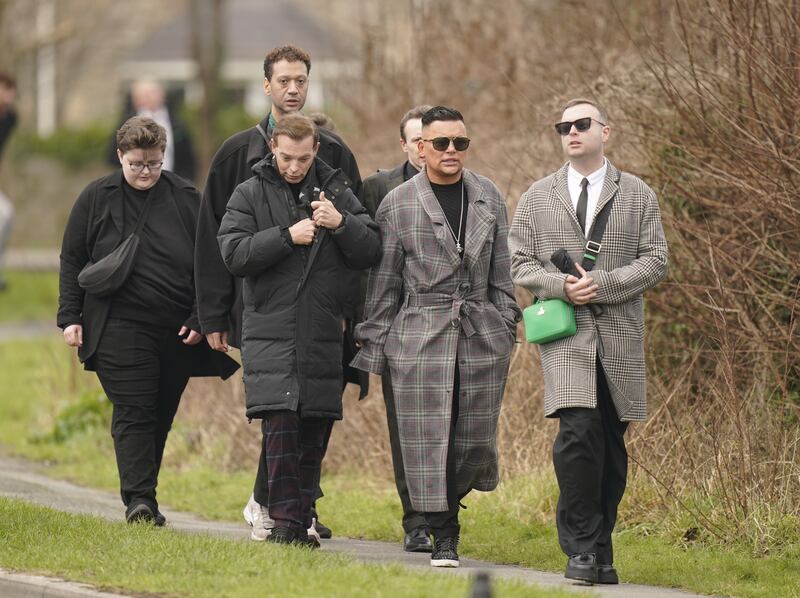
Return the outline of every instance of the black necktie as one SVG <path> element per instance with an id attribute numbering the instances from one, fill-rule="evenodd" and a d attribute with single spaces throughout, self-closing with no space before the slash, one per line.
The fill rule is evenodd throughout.
<path id="1" fill-rule="evenodd" d="M 581 182 L 581 191 L 579 195 L 576 211 L 577 218 L 582 230 L 586 233 L 586 216 L 588 196 L 588 178 L 583 178 Z"/>

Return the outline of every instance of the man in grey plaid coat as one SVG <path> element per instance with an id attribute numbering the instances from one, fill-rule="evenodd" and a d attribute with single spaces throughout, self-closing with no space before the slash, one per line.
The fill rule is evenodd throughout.
<path id="1" fill-rule="evenodd" d="M 497 421 L 520 312 L 514 297 L 507 240 L 508 222 L 504 198 L 493 182 L 462 167 L 469 141 L 461 113 L 438 105 L 423 115 L 420 150 L 427 163 L 424 170 L 386 195 L 375 216 L 383 239 L 383 261 L 370 272 L 364 322 L 357 327 L 356 338 L 363 347 L 351 365 L 380 375 L 388 364 L 391 374 L 403 461 L 412 508 L 424 513 L 434 539 L 432 566 L 458 567 L 459 500 L 471 490 L 494 490 L 499 480 L 496 440 Z"/>
<path id="2" fill-rule="evenodd" d="M 513 280 L 541 299 L 559 298 L 576 305 L 577 334 L 541 345 L 540 350 L 545 386 L 545 416 L 559 418 L 559 431 L 552 451 L 560 492 L 556 514 L 560 546 L 569 557 L 565 573 L 568 578 L 601 583 L 619 583 L 613 560 L 611 536 L 626 483 L 627 459 L 624 437 L 628 422 L 646 419 L 646 392 L 644 346 L 643 293 L 663 279 L 667 271 L 668 252 L 655 193 L 639 178 L 619 171 L 604 158 L 604 145 L 610 134 L 607 112 L 592 100 L 569 100 L 556 127 L 569 162 L 556 172 L 534 183 L 522 196 L 513 220 L 509 241 L 512 254 Z M 609 217 L 594 269 L 588 273 L 575 262 L 580 278 L 562 273 L 549 261 L 553 252 L 564 247 L 577 262 L 583 261 L 594 220 L 611 201 Z M 602 304 L 603 314 L 595 317 L 588 304 Z"/>

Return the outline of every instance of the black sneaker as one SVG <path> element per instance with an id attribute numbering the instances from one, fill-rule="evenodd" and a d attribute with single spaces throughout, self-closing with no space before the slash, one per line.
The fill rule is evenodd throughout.
<path id="1" fill-rule="evenodd" d="M 166 517 L 159 511 L 161 510 L 156 510 L 154 521 L 155 526 L 160 527 L 161 527 L 165 526 L 166 522 Z"/>
<path id="2" fill-rule="evenodd" d="M 130 506 L 126 513 L 126 521 L 130 524 L 141 522 L 148 523 L 156 523 L 156 516 L 152 508 L 147 503 L 137 503 Z"/>
<path id="3" fill-rule="evenodd" d="M 272 530 L 270 535 L 265 539 L 268 542 L 279 544 L 292 544 L 297 538 L 296 532 L 291 528 L 283 526 L 275 526 Z"/>
<path id="4" fill-rule="evenodd" d="M 431 567 L 446 567 L 455 568 L 459 567 L 459 557 L 457 552 L 458 536 L 449 536 L 451 537 L 434 538 L 434 546 L 431 558 Z"/>

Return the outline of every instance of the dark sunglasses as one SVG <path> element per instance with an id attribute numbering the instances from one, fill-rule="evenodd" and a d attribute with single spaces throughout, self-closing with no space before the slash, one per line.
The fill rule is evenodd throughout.
<path id="1" fill-rule="evenodd" d="M 593 121 L 605 127 L 606 124 L 590 117 L 585 117 L 574 121 L 568 121 L 560 122 L 555 124 L 555 129 L 561 136 L 565 136 L 569 134 L 573 124 L 578 132 L 585 132 L 590 128 Z"/>
<path id="2" fill-rule="evenodd" d="M 464 151 L 469 147 L 471 139 L 464 137 L 437 137 L 432 139 L 425 139 L 421 140 L 430 142 L 436 151 L 445 151 L 449 148 L 451 140 L 456 151 Z"/>

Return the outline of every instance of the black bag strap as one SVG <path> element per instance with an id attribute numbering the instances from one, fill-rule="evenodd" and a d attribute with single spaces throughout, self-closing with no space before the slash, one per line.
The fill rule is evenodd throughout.
<path id="1" fill-rule="evenodd" d="M 614 198 L 612 197 L 603 207 L 594 220 L 590 233 L 590 237 L 585 246 L 583 258 L 581 266 L 587 272 L 592 270 L 596 263 L 597 257 L 602 247 L 602 240 L 610 214 Z"/>
<path id="2" fill-rule="evenodd" d="M 260 123 L 255 125 L 255 127 L 267 144 L 268 149 L 269 148 L 270 142 L 270 140 Z"/>

